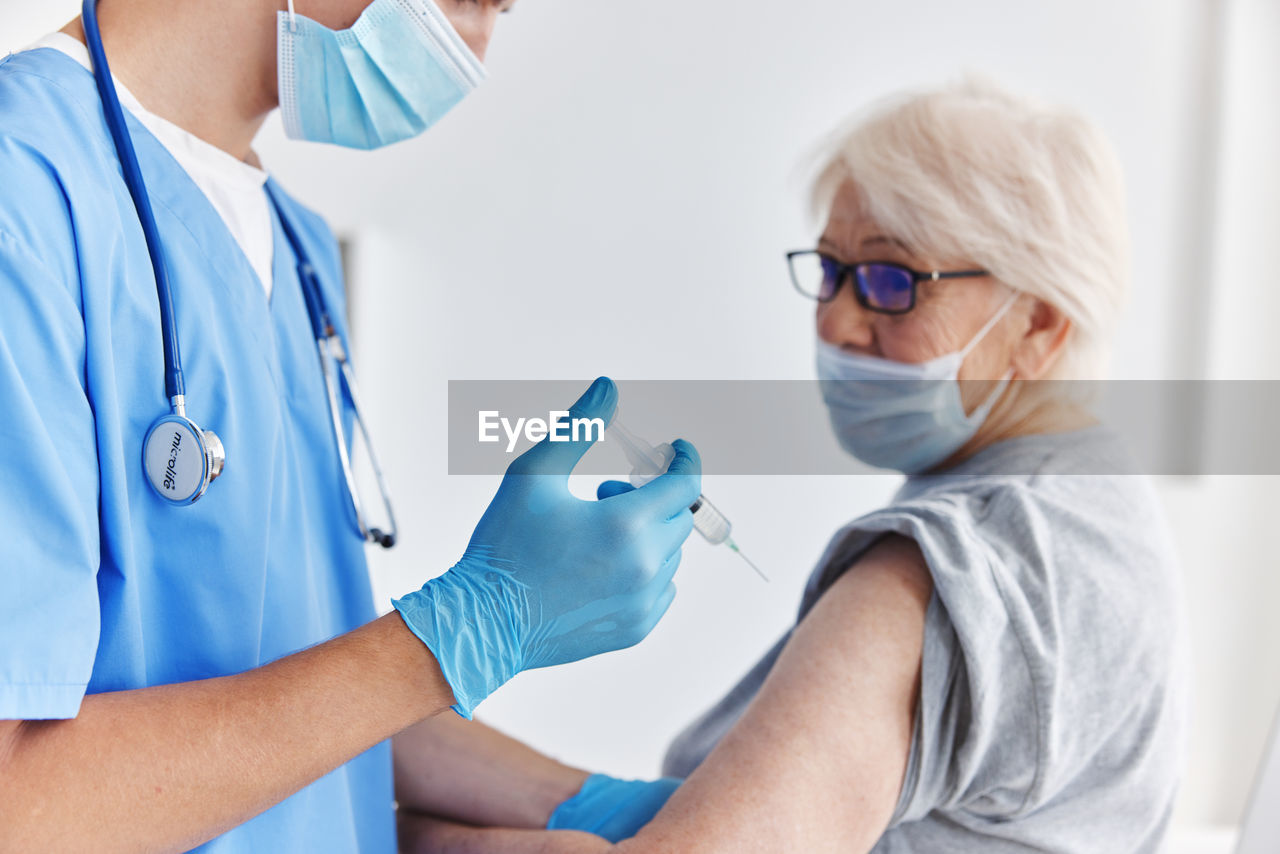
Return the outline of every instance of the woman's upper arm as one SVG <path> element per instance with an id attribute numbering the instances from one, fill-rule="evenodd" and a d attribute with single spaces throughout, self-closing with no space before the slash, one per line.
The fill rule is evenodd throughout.
<path id="1" fill-rule="evenodd" d="M 648 827 L 620 847 L 627 851 L 734 852 L 769 851 L 868 851 L 885 830 L 896 806 L 908 761 L 918 693 L 925 617 L 932 591 L 929 571 L 915 541 L 894 535 L 882 539 L 839 578 L 798 626 L 751 707 Z"/>

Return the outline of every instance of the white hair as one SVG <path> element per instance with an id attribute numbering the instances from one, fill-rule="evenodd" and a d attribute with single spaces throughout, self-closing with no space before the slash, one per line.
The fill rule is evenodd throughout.
<path id="1" fill-rule="evenodd" d="M 824 153 L 811 194 L 814 212 L 825 218 L 839 188 L 848 181 L 855 184 L 866 214 L 890 235 L 917 252 L 972 261 L 1012 288 L 1034 295 L 1063 311 L 1073 325 L 1063 353 L 1048 375 L 1057 379 L 1098 379 L 1105 367 L 1112 330 L 1129 285 L 1129 253 L 1123 182 L 1119 161 L 1100 129 L 1076 112 L 1016 96 L 981 78 L 969 78 L 954 86 L 904 95 L 881 103 L 836 134 Z"/>

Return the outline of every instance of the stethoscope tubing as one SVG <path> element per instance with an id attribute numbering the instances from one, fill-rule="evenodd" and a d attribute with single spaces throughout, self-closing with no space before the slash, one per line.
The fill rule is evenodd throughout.
<path id="1" fill-rule="evenodd" d="M 125 118 L 115 88 L 103 46 L 96 13 L 97 0 L 83 0 L 82 19 L 96 83 L 109 129 L 115 146 L 125 182 L 134 203 L 144 235 L 154 272 L 159 303 L 165 370 L 165 390 L 171 404 L 181 405 L 185 397 L 184 377 L 181 364 L 180 348 L 172 292 L 163 247 L 135 151 L 130 139 Z"/>

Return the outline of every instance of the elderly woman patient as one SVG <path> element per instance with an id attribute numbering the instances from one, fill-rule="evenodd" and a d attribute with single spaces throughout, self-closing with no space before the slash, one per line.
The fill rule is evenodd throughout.
<path id="1" fill-rule="evenodd" d="M 814 186 L 813 199 L 826 221 L 815 247 L 787 255 L 795 287 L 816 301 L 817 369 L 833 428 L 843 448 L 868 463 L 909 475 L 891 504 L 840 529 L 810 578 L 794 628 L 718 703 L 674 740 L 664 761 L 669 780 L 625 782 L 564 767 L 498 735 L 458 721 L 435 721 L 400 736 L 397 751 L 450 751 L 456 737 L 485 741 L 466 779 L 398 781 L 406 850 L 453 852 L 779 852 L 1157 852 L 1174 802 L 1183 725 L 1176 570 L 1169 539 L 1149 482 L 1133 473 L 1115 435 L 1089 417 L 1064 380 L 1097 378 L 1128 274 L 1121 174 L 1100 132 L 1073 114 L 972 82 L 889 102 L 839 135 Z"/>

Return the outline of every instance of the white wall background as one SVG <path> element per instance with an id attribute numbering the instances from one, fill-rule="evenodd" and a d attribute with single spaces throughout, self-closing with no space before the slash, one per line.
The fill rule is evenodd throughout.
<path id="1" fill-rule="evenodd" d="M 788 289 L 781 253 L 812 242 L 795 168 L 814 141 L 853 109 L 901 87 L 935 84 L 970 69 L 1085 110 L 1104 126 L 1119 149 L 1129 179 L 1136 283 L 1114 360 L 1117 377 L 1277 377 L 1280 347 L 1268 324 L 1280 313 L 1280 291 L 1269 272 L 1280 227 L 1280 63 L 1270 48 L 1280 30 L 1275 0 L 982 0 L 978 3 L 805 0 L 669 4 L 596 0 L 526 0 L 501 24 L 490 54 L 491 81 L 425 137 L 370 155 L 286 142 L 273 120 L 258 146 L 269 168 L 355 242 L 353 314 L 364 393 L 405 531 L 399 549 L 370 557 L 381 602 L 443 571 L 459 556 L 498 479 L 448 477 L 443 424 L 448 379 L 613 377 L 626 378 L 797 378 L 810 376 L 810 309 Z M 731 556 L 691 540 L 678 581 L 682 593 L 652 637 L 637 649 L 519 678 L 484 705 L 481 717 L 569 761 L 623 775 L 652 775 L 669 737 L 722 693 L 790 623 L 805 577 L 833 529 L 888 497 L 893 478 L 711 477 L 704 488 L 738 526 L 739 541 L 774 578 L 765 586 Z M 1194 639 L 1196 723 L 1180 820 L 1236 822 L 1280 691 L 1280 564 L 1270 537 L 1280 478 L 1213 478 L 1161 481 L 1182 549 Z M 0 0 L 0 49 L 22 46 L 75 14 L 77 2 Z"/>

